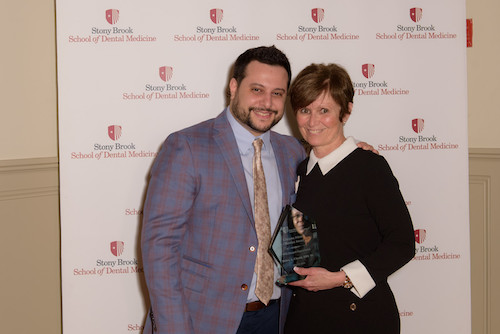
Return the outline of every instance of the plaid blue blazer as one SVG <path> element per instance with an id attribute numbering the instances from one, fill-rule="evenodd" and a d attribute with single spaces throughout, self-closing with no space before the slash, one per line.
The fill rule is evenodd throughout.
<path id="1" fill-rule="evenodd" d="M 147 316 L 144 333 L 161 333 L 198 334 L 235 333 L 242 317 L 248 293 L 244 286 L 250 286 L 257 253 L 250 251 L 250 247 L 258 244 L 247 186 L 236 141 L 226 115 L 223 111 L 219 116 L 172 134 L 165 141 L 152 169 L 144 209 L 141 243 L 144 271 L 152 309 Z M 306 157 L 303 148 L 296 138 L 271 132 L 271 141 L 279 171 L 283 197 L 283 206 L 294 201 L 297 165 Z M 289 301 L 289 292 L 287 288 L 282 294 L 281 302 L 283 321 Z"/>

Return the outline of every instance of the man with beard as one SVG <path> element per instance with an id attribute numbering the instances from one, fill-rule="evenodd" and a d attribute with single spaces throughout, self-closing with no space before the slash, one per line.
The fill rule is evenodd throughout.
<path id="1" fill-rule="evenodd" d="M 269 213 L 271 225 L 276 225 L 283 206 L 292 202 L 297 165 L 305 158 L 305 152 L 297 139 L 269 131 L 283 116 L 287 92 L 291 78 L 290 64 L 286 56 L 274 46 L 250 49 L 241 54 L 235 62 L 233 76 L 230 82 L 230 106 L 215 118 L 182 130 L 168 136 L 153 166 L 145 204 L 141 245 L 145 275 L 151 302 L 151 309 L 146 321 L 144 333 L 237 333 L 278 333 L 279 305 L 288 305 L 288 296 L 281 296 L 280 288 L 275 287 L 270 300 L 261 302 L 255 294 L 256 276 L 254 271 L 258 246 L 267 249 L 268 245 L 259 245 L 254 224 L 252 159 L 254 154 L 252 143 L 256 137 L 263 139 L 262 160 L 268 193 Z"/>
<path id="2" fill-rule="evenodd" d="M 291 78 L 289 59 L 279 50 L 273 46 L 249 49 L 239 56 L 234 65 L 234 73 L 230 83 L 230 105 L 217 117 L 169 135 L 154 163 L 145 203 L 141 242 L 145 277 L 152 306 L 146 320 L 144 333 L 216 333 L 281 333 L 291 291 L 279 288 L 272 283 L 279 276 L 276 266 L 264 299 L 256 296 L 256 260 L 259 247 L 267 254 L 268 244 L 259 245 L 254 220 L 254 191 L 252 165 L 254 152 L 253 141 L 259 137 L 263 142 L 261 157 L 266 181 L 270 227 L 273 232 L 283 207 L 294 200 L 297 165 L 305 158 L 305 151 L 297 139 L 269 131 L 283 117 L 287 92 Z"/>

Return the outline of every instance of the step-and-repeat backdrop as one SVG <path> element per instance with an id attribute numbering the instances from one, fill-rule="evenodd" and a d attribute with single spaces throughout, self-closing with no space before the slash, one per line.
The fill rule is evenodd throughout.
<path id="1" fill-rule="evenodd" d="M 293 75 L 312 62 L 336 62 L 347 68 L 355 85 L 354 109 L 345 133 L 373 145 L 387 158 L 397 178 L 415 225 L 416 257 L 390 278 L 401 314 L 403 333 L 470 333 L 470 278 L 468 192 L 465 1 L 449 0 L 436 1 L 420 0 L 410 2 L 397 0 L 310 1 L 164 1 L 68 0 L 57 2 L 57 48 L 59 103 L 63 324 L 64 334 L 141 332 L 148 304 L 139 243 L 143 202 L 150 168 L 162 142 L 169 133 L 217 115 L 225 107 L 227 86 L 232 63 L 246 48 L 274 44 L 290 57 Z M 277 132 L 293 134 L 292 118 L 287 117 L 274 128 Z"/>

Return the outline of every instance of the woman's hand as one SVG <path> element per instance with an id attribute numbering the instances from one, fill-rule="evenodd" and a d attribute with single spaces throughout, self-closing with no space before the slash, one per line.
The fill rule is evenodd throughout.
<path id="1" fill-rule="evenodd" d="M 321 267 L 313 267 L 307 268 L 295 267 L 294 270 L 298 275 L 308 276 L 304 279 L 289 283 L 288 285 L 301 287 L 307 290 L 316 292 L 317 291 L 330 289 L 342 286 L 346 278 L 346 274 L 342 271 L 336 272 L 331 272 Z"/>

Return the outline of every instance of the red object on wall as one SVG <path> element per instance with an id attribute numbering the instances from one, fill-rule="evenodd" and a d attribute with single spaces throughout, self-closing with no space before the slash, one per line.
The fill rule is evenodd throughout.
<path id="1" fill-rule="evenodd" d="M 466 28 L 467 40 L 467 47 L 472 47 L 473 43 L 472 44 L 473 30 L 473 20 L 471 19 L 466 19 L 466 24 L 467 24 Z"/>

